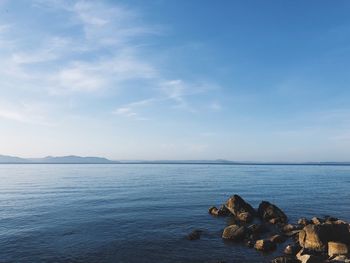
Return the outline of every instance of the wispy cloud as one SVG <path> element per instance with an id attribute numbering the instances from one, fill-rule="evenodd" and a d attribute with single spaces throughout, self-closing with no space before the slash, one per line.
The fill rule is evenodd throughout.
<path id="1" fill-rule="evenodd" d="M 180 76 L 165 76 L 161 67 L 150 57 L 146 55 L 144 44 L 151 40 L 153 36 L 162 34 L 162 26 L 144 23 L 141 14 L 122 5 L 103 1 L 34 0 L 32 6 L 36 11 L 46 13 L 57 13 L 66 18 L 64 22 L 64 30 L 55 24 L 63 22 L 52 19 L 53 30 L 37 35 L 35 30 L 29 33 L 15 34 L 17 24 L 5 24 L 0 26 L 0 45 L 7 45 L 1 55 L 0 68 L 0 75 L 3 85 L 0 89 L 10 89 L 14 92 L 41 102 L 43 98 L 68 105 L 70 100 L 65 97 L 78 97 L 82 94 L 91 98 L 119 94 L 128 89 L 143 89 L 146 99 L 139 100 L 129 103 L 122 104 L 113 111 L 115 115 L 140 120 L 149 119 L 153 116 L 144 116 L 142 109 L 160 104 L 166 101 L 168 109 L 176 109 L 194 113 L 198 111 L 191 101 L 196 95 L 210 91 L 215 85 L 190 81 Z M 19 121 L 27 119 L 26 114 L 3 110 L 3 115 Z M 67 35 L 67 31 L 73 31 Z M 28 42 L 32 44 L 23 45 Z M 14 99 L 9 97 L 9 101 Z"/>

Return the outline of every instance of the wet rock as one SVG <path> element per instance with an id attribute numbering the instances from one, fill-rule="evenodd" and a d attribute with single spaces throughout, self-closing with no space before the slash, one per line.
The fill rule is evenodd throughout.
<path id="1" fill-rule="evenodd" d="M 272 241 L 272 242 L 277 244 L 278 243 L 282 243 L 286 241 L 286 237 L 281 235 L 277 235 L 279 234 L 275 235 L 272 236 L 272 238 L 271 236 L 269 240 Z"/>
<path id="2" fill-rule="evenodd" d="M 334 222 L 339 220 L 340 219 L 330 216 L 326 215 L 328 216 L 325 216 L 325 222 L 333 223 Z"/>
<path id="3" fill-rule="evenodd" d="M 310 251 L 307 251 L 303 249 L 302 249 L 297 253 L 296 258 L 302 263 L 320 263 L 324 262 L 326 258 L 325 256 L 316 254 L 310 253 Z"/>
<path id="4" fill-rule="evenodd" d="M 264 220 L 274 224 L 279 223 L 286 223 L 287 221 L 287 217 L 283 211 L 273 204 L 270 203 L 266 201 L 262 201 L 259 206 L 258 210 L 258 214 L 260 218 Z"/>
<path id="5" fill-rule="evenodd" d="M 225 206 L 236 218 L 244 222 L 250 222 L 255 214 L 255 211 L 251 205 L 243 200 L 239 195 L 234 195 L 228 199 Z"/>
<path id="6" fill-rule="evenodd" d="M 316 225 L 320 225 L 320 224 L 324 223 L 324 220 L 320 218 L 316 217 L 314 217 L 311 219 L 311 223 Z"/>
<path id="7" fill-rule="evenodd" d="M 218 216 L 218 211 L 219 211 L 217 207 L 213 206 L 209 208 L 209 214 L 216 216 Z"/>
<path id="8" fill-rule="evenodd" d="M 191 240 L 196 240 L 200 239 L 201 233 L 202 235 L 202 230 L 195 230 L 193 231 L 189 234 L 187 235 L 187 239 L 193 241 Z"/>
<path id="9" fill-rule="evenodd" d="M 299 261 L 294 258 L 295 257 L 287 256 L 280 256 L 278 257 L 277 257 L 270 262 L 273 263 L 298 263 Z"/>
<path id="10" fill-rule="evenodd" d="M 218 215 L 221 216 L 226 216 L 230 215 L 230 211 L 227 209 L 225 205 L 223 205 L 219 208 L 218 213 Z"/>
<path id="11" fill-rule="evenodd" d="M 269 231 L 269 228 L 264 224 L 252 224 L 250 225 L 249 225 L 247 229 L 250 233 L 257 234 L 265 233 Z"/>
<path id="12" fill-rule="evenodd" d="M 330 257 L 338 255 L 344 255 L 348 254 L 349 250 L 348 251 L 348 246 L 346 244 L 337 242 L 334 242 L 330 241 L 332 242 L 328 242 L 328 254 Z"/>
<path id="13" fill-rule="evenodd" d="M 342 243 L 349 244 L 350 242 L 350 233 L 346 224 L 327 224 L 313 225 L 311 224 L 304 227 L 302 231 L 300 231 L 299 236 L 299 242 L 302 247 L 318 251 L 325 251 L 329 241 L 337 241 Z"/>
<path id="14" fill-rule="evenodd" d="M 276 244 L 269 240 L 257 240 L 254 247 L 256 247 L 254 248 L 260 251 L 266 252 L 271 251 L 275 249 L 276 249 Z"/>
<path id="15" fill-rule="evenodd" d="M 301 218 L 298 220 L 298 224 L 302 226 L 305 226 L 311 223 L 312 222 L 305 218 Z"/>
<path id="16" fill-rule="evenodd" d="M 254 247 L 255 243 L 256 242 L 252 239 L 249 239 L 244 242 L 247 247 L 252 248 Z"/>
<path id="17" fill-rule="evenodd" d="M 218 208 L 214 206 L 209 208 L 209 214 L 213 215 L 214 216 L 226 216 L 230 214 L 229 210 L 224 206 L 221 206 L 219 210 Z"/>
<path id="18" fill-rule="evenodd" d="M 282 229 L 283 232 L 291 232 L 296 230 L 300 230 L 303 228 L 299 225 L 298 225 L 286 224 L 288 225 L 284 225 Z"/>
<path id="19" fill-rule="evenodd" d="M 295 255 L 301 250 L 301 246 L 298 244 L 289 244 L 289 246 L 288 244 L 284 250 L 284 254 L 289 255 Z"/>
<path id="20" fill-rule="evenodd" d="M 247 212 L 244 212 L 239 214 L 235 217 L 240 221 L 245 222 L 251 222 L 253 219 L 253 215 Z"/>
<path id="21" fill-rule="evenodd" d="M 337 256 L 333 258 L 332 257 L 332 261 L 331 259 L 330 262 L 335 263 L 350 263 L 350 261 L 349 257 L 348 257 L 344 255 L 340 255 L 338 256 Z"/>
<path id="22" fill-rule="evenodd" d="M 233 225 L 229 225 L 231 226 L 226 227 L 223 232 L 222 237 L 223 239 L 227 239 L 237 241 L 243 240 L 245 236 L 246 232 L 246 228 L 243 226 Z"/>

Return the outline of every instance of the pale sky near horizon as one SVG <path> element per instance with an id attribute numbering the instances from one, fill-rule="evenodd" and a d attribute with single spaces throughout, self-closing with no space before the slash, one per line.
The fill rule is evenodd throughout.
<path id="1" fill-rule="evenodd" d="M 51 155 L 103 156 L 112 159 L 225 159 L 243 161 L 350 161 L 350 1 L 303 0 L 287 1 L 274 0 L 262 1 L 163 0 L 143 1 L 130 0 L 112 1 L 27 0 L 23 1 L 0 0 L 0 154 L 24 157 L 40 157 Z"/>

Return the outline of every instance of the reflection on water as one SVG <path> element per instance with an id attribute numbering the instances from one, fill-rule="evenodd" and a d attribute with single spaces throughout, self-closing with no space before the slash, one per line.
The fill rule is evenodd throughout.
<path id="1" fill-rule="evenodd" d="M 218 260 L 224 260 L 228 262 L 267 262 L 274 255 L 264 255 L 240 245 L 223 242 L 220 237 L 227 219 L 208 216 L 207 209 L 212 205 L 220 205 L 233 193 L 239 194 L 256 207 L 262 199 L 275 203 L 285 211 L 292 221 L 296 221 L 300 216 L 331 215 L 350 221 L 350 197 L 348 193 L 350 186 L 350 166 L 253 166 L 208 165 L 121 165 L 0 165 L 0 262 L 214 262 Z M 202 238 L 197 241 L 188 241 L 183 237 L 192 230 L 197 228 L 205 230 Z"/>

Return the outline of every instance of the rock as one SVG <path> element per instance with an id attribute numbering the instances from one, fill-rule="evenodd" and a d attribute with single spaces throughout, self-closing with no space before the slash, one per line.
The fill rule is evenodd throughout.
<path id="1" fill-rule="evenodd" d="M 289 237 L 294 236 L 300 232 L 302 230 L 293 230 L 295 231 L 286 232 L 285 235 Z"/>
<path id="2" fill-rule="evenodd" d="M 300 252 L 301 248 L 299 244 L 289 244 L 289 246 L 288 244 L 284 250 L 284 254 L 291 255 L 296 255 L 298 252 L 299 250 Z"/>
<path id="3" fill-rule="evenodd" d="M 209 208 L 209 214 L 216 216 L 218 216 L 218 210 L 219 212 L 218 208 L 217 208 L 214 206 L 213 206 Z"/>
<path id="4" fill-rule="evenodd" d="M 296 258 L 302 263 L 320 263 L 324 262 L 326 258 L 324 256 L 315 254 L 310 254 L 306 251 L 303 249 L 302 249 L 297 253 Z"/>
<path id="5" fill-rule="evenodd" d="M 271 251 L 275 249 L 276 249 L 276 244 L 269 240 L 260 240 L 256 241 L 254 248 L 260 251 L 265 251 L 263 252 Z"/>
<path id="6" fill-rule="evenodd" d="M 227 209 L 225 205 L 223 205 L 219 208 L 218 213 L 218 215 L 221 216 L 226 216 L 230 215 L 230 211 Z"/>
<path id="7" fill-rule="evenodd" d="M 219 210 L 218 208 L 214 206 L 209 208 L 209 214 L 216 216 L 225 216 L 230 214 L 229 210 L 224 206 L 221 206 Z"/>
<path id="8" fill-rule="evenodd" d="M 190 240 L 196 240 L 200 239 L 200 237 L 202 233 L 202 231 L 200 230 L 196 230 L 192 231 L 188 236 L 187 234 L 187 239 Z"/>
<path id="9" fill-rule="evenodd" d="M 313 217 L 311 220 L 312 224 L 318 225 L 324 223 L 324 219 L 323 221 L 322 219 L 317 217 Z"/>
<path id="10" fill-rule="evenodd" d="M 285 225 L 282 229 L 283 232 L 291 232 L 296 230 L 300 230 L 302 227 L 298 225 L 286 224 L 288 225 Z"/>
<path id="11" fill-rule="evenodd" d="M 251 214 L 247 212 L 244 212 L 239 214 L 235 217 L 240 221 L 245 222 L 250 222 L 254 219 L 253 218 L 252 214 Z"/>
<path id="12" fill-rule="evenodd" d="M 298 224 L 302 226 L 305 226 L 311 223 L 308 219 L 304 218 L 300 218 L 298 221 Z"/>
<path id="13" fill-rule="evenodd" d="M 299 242 L 302 247 L 305 248 L 318 251 L 325 251 L 329 241 L 337 241 L 342 243 L 349 244 L 350 242 L 350 233 L 346 224 L 325 224 L 313 225 L 311 224 L 304 227 L 302 231 L 300 231 L 299 236 Z"/>
<path id="14" fill-rule="evenodd" d="M 348 251 L 348 246 L 346 244 L 337 242 L 331 242 L 333 241 L 329 242 L 328 243 L 328 254 L 330 257 L 340 255 L 344 255 L 348 254 L 349 250 Z"/>
<path id="15" fill-rule="evenodd" d="M 341 256 L 337 256 L 330 261 L 330 262 L 337 263 L 350 263 L 350 259 L 348 257 L 344 255 L 339 255 Z"/>
<path id="16" fill-rule="evenodd" d="M 255 211 L 251 205 L 243 200 L 239 195 L 234 195 L 227 200 L 225 207 L 238 219 L 244 222 L 250 222 L 255 214 Z"/>
<path id="17" fill-rule="evenodd" d="M 278 223 L 286 223 L 287 221 L 287 217 L 283 211 L 273 204 L 270 203 L 266 201 L 262 201 L 259 206 L 258 210 L 258 214 L 260 218 L 266 221 L 270 221 L 270 222 L 275 224 Z"/>
<path id="18" fill-rule="evenodd" d="M 223 232 L 222 237 L 223 239 L 227 239 L 237 241 L 243 240 L 245 236 L 246 232 L 246 228 L 243 226 L 233 225 L 229 225 L 231 226 L 226 227 Z"/>
<path id="19" fill-rule="evenodd" d="M 340 219 L 330 216 L 326 215 L 328 216 L 325 216 L 325 222 L 331 222 L 331 223 L 339 220 Z"/>
<path id="20" fill-rule="evenodd" d="M 294 258 L 295 257 L 287 256 L 280 256 L 278 257 L 277 257 L 270 262 L 273 263 L 298 263 L 299 261 Z"/>
<path id="21" fill-rule="evenodd" d="M 277 244 L 278 243 L 282 243 L 286 241 L 286 237 L 285 237 L 281 235 L 276 234 L 269 238 L 270 242 L 271 240 L 272 242 Z"/>
<path id="22" fill-rule="evenodd" d="M 250 233 L 254 233 L 259 234 L 268 232 L 269 230 L 267 226 L 263 224 L 253 224 L 248 226 L 248 230 Z"/>
<path id="23" fill-rule="evenodd" d="M 255 244 L 255 241 L 251 240 L 253 239 L 249 239 L 245 241 L 245 245 L 250 248 L 253 248 Z"/>

